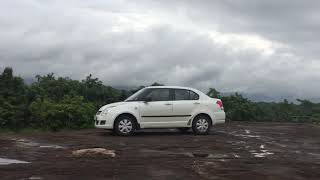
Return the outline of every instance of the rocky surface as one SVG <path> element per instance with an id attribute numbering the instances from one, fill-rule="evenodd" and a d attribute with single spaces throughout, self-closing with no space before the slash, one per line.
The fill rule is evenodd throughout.
<path id="1" fill-rule="evenodd" d="M 243 179 L 263 179 L 283 180 L 320 179 L 320 127 L 315 125 L 307 124 L 279 123 L 230 123 L 214 127 L 208 136 L 195 136 L 191 132 L 183 134 L 175 130 L 145 130 L 137 132 L 135 136 L 129 137 L 122 137 L 114 136 L 108 131 L 96 129 L 73 131 L 65 131 L 54 133 L 49 132 L 20 134 L 6 133 L 0 134 L 0 158 L 14 162 L 29 162 L 27 163 L 0 163 L 0 179 L 116 179 Z"/>

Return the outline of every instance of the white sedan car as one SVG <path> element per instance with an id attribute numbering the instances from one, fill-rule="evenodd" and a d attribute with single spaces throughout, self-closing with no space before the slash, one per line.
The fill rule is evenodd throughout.
<path id="1" fill-rule="evenodd" d="M 142 89 L 128 98 L 123 102 L 109 104 L 101 107 L 95 116 L 95 128 L 112 129 L 116 134 L 124 136 L 132 135 L 136 129 L 151 128 L 177 128 L 182 131 L 186 131 L 192 128 L 193 132 L 200 135 L 207 134 L 210 130 L 211 126 L 216 124 L 225 122 L 225 114 L 222 102 L 221 100 L 210 97 L 198 90 L 184 87 L 166 86 L 153 86 Z"/>

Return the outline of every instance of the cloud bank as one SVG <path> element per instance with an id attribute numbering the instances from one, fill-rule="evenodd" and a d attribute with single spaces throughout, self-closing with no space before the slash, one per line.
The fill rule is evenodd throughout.
<path id="1" fill-rule="evenodd" d="M 320 1 L 306 1 L 284 0 L 280 2 L 276 0 L 263 1 L 240 0 L 235 2 L 230 0 L 220 1 L 173 1 L 93 0 L 89 1 L 77 0 L 64 1 L 16 0 L 6 0 L 0 2 L 0 68 L 7 66 L 13 67 L 16 73 L 27 79 L 37 74 L 46 74 L 52 72 L 62 76 L 68 76 L 75 79 L 82 79 L 90 73 L 102 80 L 105 84 L 116 86 L 134 86 L 150 84 L 155 81 L 169 85 L 178 85 L 195 87 L 205 91 L 210 87 L 214 87 L 223 92 L 232 92 L 236 91 L 274 96 L 292 96 L 306 98 L 319 98 L 320 84 L 320 57 L 319 53 L 320 29 Z"/>

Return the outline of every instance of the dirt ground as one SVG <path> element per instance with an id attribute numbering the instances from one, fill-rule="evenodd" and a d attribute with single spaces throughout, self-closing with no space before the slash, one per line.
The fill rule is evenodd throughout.
<path id="1" fill-rule="evenodd" d="M 320 126 L 308 124 L 274 123 L 229 123 L 214 127 L 208 136 L 196 136 L 191 133 L 182 134 L 178 131 L 170 129 L 156 130 L 145 130 L 137 132 L 135 136 L 129 137 L 122 137 L 114 136 L 108 131 L 95 129 L 76 131 L 66 131 L 54 133 L 49 132 L 16 134 L 0 134 L 0 179 L 73 179 L 77 180 L 86 179 L 209 179 L 241 179 L 248 180 L 252 179 L 269 180 L 320 179 Z M 73 156 L 72 151 L 81 149 L 97 147 L 115 151 L 116 157 L 111 157 L 99 155 L 87 156 Z M 23 161 L 25 163 L 1 164 L 1 158 Z"/>

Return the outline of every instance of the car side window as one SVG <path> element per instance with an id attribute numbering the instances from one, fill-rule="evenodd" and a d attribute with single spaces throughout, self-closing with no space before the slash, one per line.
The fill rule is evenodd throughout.
<path id="1" fill-rule="evenodd" d="M 175 93 L 175 100 L 188 100 L 190 99 L 190 95 L 188 90 L 178 89 L 176 89 L 174 95 Z"/>
<path id="2" fill-rule="evenodd" d="M 188 91 L 190 92 L 190 100 L 199 100 L 199 95 L 196 93 L 192 91 Z"/>
<path id="3" fill-rule="evenodd" d="M 146 98 L 151 98 L 153 102 L 154 101 L 169 101 L 170 99 L 170 90 L 168 89 L 152 89 L 148 95 L 147 94 Z"/>
<path id="4" fill-rule="evenodd" d="M 199 99 L 199 95 L 194 92 L 190 90 L 178 89 L 173 90 L 175 91 L 174 94 L 175 100 L 197 100 Z"/>

